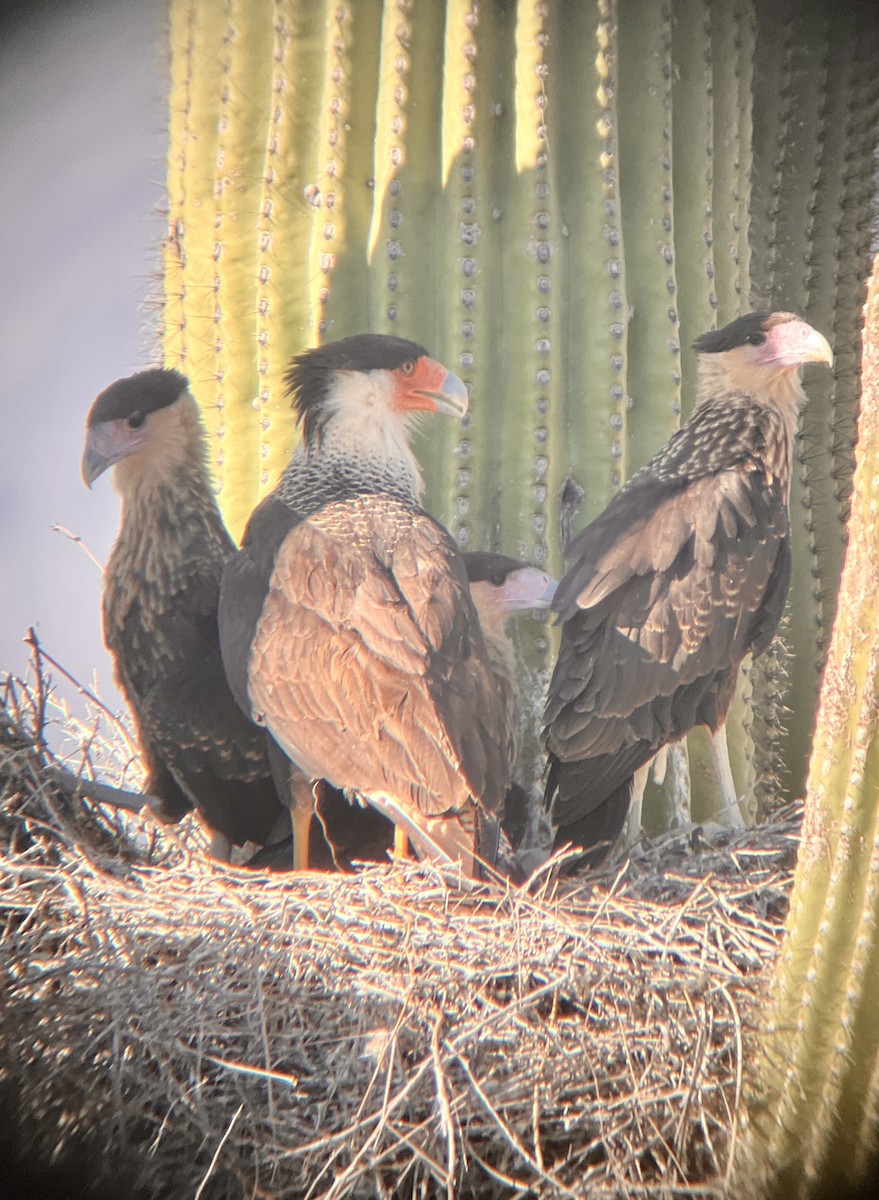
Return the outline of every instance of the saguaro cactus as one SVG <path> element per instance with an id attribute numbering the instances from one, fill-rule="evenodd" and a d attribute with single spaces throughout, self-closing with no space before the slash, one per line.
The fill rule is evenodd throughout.
<path id="1" fill-rule="evenodd" d="M 454 366 L 472 388 L 472 418 L 458 431 L 426 426 L 420 444 L 430 509 L 469 547 L 500 549 L 561 570 L 563 544 L 664 441 L 694 401 L 692 338 L 748 308 L 753 279 L 763 298 L 798 309 L 837 339 L 842 368 L 833 387 L 810 406 L 796 508 L 798 604 L 790 625 L 792 695 L 781 664 L 759 674 L 757 774 L 781 771 L 794 792 L 801 783 L 817 688 L 816 671 L 838 576 L 857 382 L 845 353 L 858 336 L 857 281 L 864 267 L 870 138 L 877 114 L 869 16 L 832 13 L 830 0 L 808 5 L 747 0 L 444 0 L 172 0 L 169 232 L 165 258 L 165 359 L 188 372 L 210 428 L 219 501 L 236 536 L 291 452 L 294 430 L 281 383 L 285 363 L 303 345 L 366 328 L 405 333 Z M 730 731 L 739 790 L 755 783 L 748 682 L 743 681 Z M 552 647 L 546 627 L 534 623 L 521 639 L 522 657 L 533 674 L 534 727 Z M 704 788 L 694 748 L 694 789 Z"/>
<path id="2" fill-rule="evenodd" d="M 835 611 L 837 586 L 846 542 L 844 524 L 848 513 L 859 384 L 860 331 L 869 258 L 879 80 L 875 73 L 876 33 L 865 21 L 865 7 L 769 2 L 758 4 L 759 30 L 754 63 L 754 90 L 765 102 L 754 108 L 753 196 L 751 205 L 752 287 L 757 305 L 799 311 L 832 339 L 837 359 L 833 379 L 820 372 L 808 380 L 809 403 L 803 414 L 791 500 L 794 570 L 785 636 L 786 652 L 772 656 L 758 668 L 757 705 L 767 736 L 760 738 L 760 768 L 799 795 L 808 758 L 818 680 Z M 765 103 L 767 95 L 777 96 L 777 104 Z M 783 708 L 796 710 L 792 720 Z"/>
<path id="3" fill-rule="evenodd" d="M 879 757 L 879 367 L 879 257 L 870 286 L 864 357 L 864 401 L 861 411 L 849 543 L 821 699 L 808 781 L 805 824 L 785 944 L 780 958 L 763 1047 L 761 1091 L 752 1101 L 749 1135 L 742 1165 L 742 1185 L 760 1196 L 789 1198 L 838 1195 L 846 1185 L 859 1186 L 879 1157 Z"/>

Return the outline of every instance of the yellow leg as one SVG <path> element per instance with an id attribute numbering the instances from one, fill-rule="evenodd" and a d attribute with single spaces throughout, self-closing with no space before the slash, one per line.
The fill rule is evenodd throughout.
<path id="1" fill-rule="evenodd" d="M 395 824 L 394 847 L 393 852 L 395 857 L 406 859 L 410 858 L 410 846 L 408 834 L 401 826 Z"/>

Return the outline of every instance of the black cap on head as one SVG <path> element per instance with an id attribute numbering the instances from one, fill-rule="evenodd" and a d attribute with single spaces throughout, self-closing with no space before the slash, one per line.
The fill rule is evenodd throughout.
<path id="1" fill-rule="evenodd" d="M 795 314 L 754 312 L 739 317 L 720 329 L 703 333 L 693 344 L 693 348 L 700 353 L 720 353 L 747 344 L 750 338 L 766 331 L 773 326 L 797 319 Z"/>
<path id="2" fill-rule="evenodd" d="M 294 358 L 285 376 L 286 392 L 292 397 L 294 409 L 306 423 L 306 437 L 311 433 L 309 415 L 322 404 L 327 394 L 332 374 L 339 371 L 395 370 L 408 361 L 413 361 L 426 355 L 427 351 L 422 345 L 395 336 L 376 334 L 359 334 L 304 351 Z"/>
<path id="3" fill-rule="evenodd" d="M 176 370 L 150 369 L 116 381 L 98 395 L 89 413 L 87 423 L 89 427 L 108 421 L 126 418 L 136 412 L 147 414 L 175 403 L 189 386 L 187 378 Z"/>
<path id="4" fill-rule="evenodd" d="M 487 552 L 465 552 L 462 554 L 469 583 L 475 583 L 489 581 L 495 582 L 495 577 L 503 576 L 504 580 L 511 573 L 522 568 L 527 565 L 511 557 L 497 553 Z"/>

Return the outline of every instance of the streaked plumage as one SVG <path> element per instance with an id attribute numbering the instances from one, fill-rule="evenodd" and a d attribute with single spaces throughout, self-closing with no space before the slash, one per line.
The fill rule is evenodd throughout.
<path id="1" fill-rule="evenodd" d="M 203 428 L 185 378 L 175 371 L 148 370 L 116 382 L 98 396 L 89 414 L 82 470 L 87 486 L 114 463 L 114 482 L 123 499 L 120 531 L 105 570 L 103 613 L 105 640 L 113 658 L 117 680 L 135 718 L 147 772 L 145 790 L 164 801 L 166 818 L 175 821 L 195 806 L 211 830 L 233 843 L 265 842 L 283 811 L 269 771 L 265 734 L 244 717 L 229 691 L 219 653 L 217 610 L 221 572 L 235 548 L 219 514 L 208 475 Z"/>
<path id="2" fill-rule="evenodd" d="M 782 613 L 790 579 L 788 499 L 797 410 L 805 400 L 798 377 L 805 361 L 831 362 L 830 348 L 822 336 L 790 314 L 750 314 L 699 338 L 699 401 L 693 416 L 568 547 L 572 564 L 558 588 L 553 606 L 563 624 L 560 653 L 549 688 L 545 717 L 548 762 L 547 801 L 557 829 L 556 846 L 572 843 L 590 850 L 589 862 L 600 861 L 621 831 L 630 802 L 633 774 L 661 748 L 701 724 L 716 732 L 725 721 L 741 661 L 748 653 L 759 654 L 771 643 Z"/>

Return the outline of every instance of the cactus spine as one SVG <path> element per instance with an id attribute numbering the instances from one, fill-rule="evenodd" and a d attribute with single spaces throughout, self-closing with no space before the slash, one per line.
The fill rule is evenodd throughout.
<path id="1" fill-rule="evenodd" d="M 165 361 L 188 372 L 208 425 L 219 499 L 234 535 L 288 460 L 295 433 L 281 378 L 289 357 L 304 345 L 367 328 L 399 332 L 422 342 L 457 370 L 472 388 L 472 416 L 462 429 L 429 420 L 418 443 L 431 511 L 471 548 L 503 549 L 561 570 L 563 544 L 666 439 L 694 402 L 692 339 L 761 299 L 798 309 L 837 341 L 838 369 L 832 389 L 817 390 L 809 407 L 794 498 L 798 610 L 791 613 L 789 662 L 754 667 L 754 718 L 743 677 L 728 727 L 738 790 L 750 791 L 757 775 L 780 775 L 794 792 L 799 789 L 840 562 L 858 394 L 859 279 L 864 278 L 872 189 L 869 154 L 877 107 L 871 23 L 853 7 L 837 14 L 826 0 L 778 6 L 767 0 L 558 0 L 444 0 L 264 0 L 172 0 L 169 225 L 165 256 Z M 532 674 L 535 727 L 553 639 L 535 621 L 519 636 L 523 660 Z M 695 743 L 692 768 L 698 815 L 709 815 L 713 796 Z M 533 743 L 526 775 L 537 770 Z"/>
<path id="2" fill-rule="evenodd" d="M 762 1197 L 800 1197 L 837 1194 L 842 1186 L 858 1186 L 879 1152 L 879 1011 L 876 1004 L 879 974 L 879 523 L 879 264 L 877 258 L 868 300 L 864 391 L 852 504 L 850 539 L 824 682 L 808 779 L 806 817 L 784 948 L 779 963 L 763 1045 L 761 1091 L 753 1103 L 742 1171 L 743 1184 Z"/>

